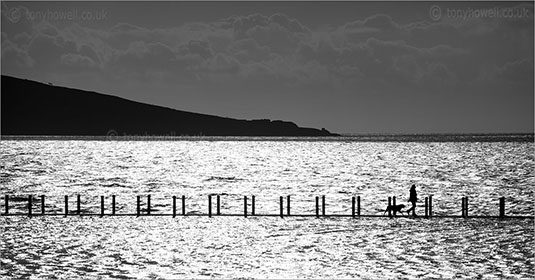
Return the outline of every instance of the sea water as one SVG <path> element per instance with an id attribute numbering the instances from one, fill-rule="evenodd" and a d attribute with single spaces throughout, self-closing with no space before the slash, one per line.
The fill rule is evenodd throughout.
<path id="1" fill-rule="evenodd" d="M 361 214 L 381 215 L 386 207 L 388 196 L 396 196 L 398 203 L 407 203 L 409 187 L 415 183 L 419 198 L 417 213 L 423 216 L 423 198 L 432 194 L 434 216 L 461 214 L 461 197 L 469 197 L 470 215 L 495 216 L 499 214 L 498 199 L 505 196 L 506 215 L 534 216 L 534 142 L 510 140 L 505 136 L 496 140 L 465 138 L 460 141 L 437 141 L 435 136 L 430 141 L 408 141 L 404 138 L 364 138 L 347 137 L 323 139 L 247 138 L 217 138 L 175 139 L 171 141 L 112 141 L 45 139 L 3 140 L 0 147 L 1 167 L 1 195 L 10 195 L 9 213 L 27 213 L 27 195 L 46 195 L 46 212 L 62 213 L 65 194 L 71 198 L 71 209 L 75 209 L 75 195 L 81 195 L 83 213 L 100 213 L 100 196 L 105 196 L 107 208 L 112 194 L 117 196 L 117 213 L 136 213 L 136 195 L 146 196 L 151 195 L 151 213 L 172 213 L 172 197 L 186 195 L 186 213 L 207 214 L 209 194 L 220 194 L 222 213 L 243 214 L 243 197 L 255 195 L 256 214 L 279 214 L 279 196 L 291 196 L 293 214 L 315 214 L 315 196 L 326 196 L 326 214 L 351 214 L 351 197 L 361 196 Z M 45 217 L 1 216 L 2 236 L 0 240 L 1 263 L 0 276 L 22 278 L 30 276 L 68 278 L 78 277 L 165 278 L 189 277 L 200 278 L 302 278 L 415 278 L 534 277 L 534 219 L 515 220 L 441 218 L 437 219 L 339 218 L 267 217 L 136 217 L 131 216 L 103 217 L 49 216 Z M 33 212 L 40 213 L 39 203 L 35 202 Z M 3 213 L 5 203 L 2 198 L 0 208 Z"/>

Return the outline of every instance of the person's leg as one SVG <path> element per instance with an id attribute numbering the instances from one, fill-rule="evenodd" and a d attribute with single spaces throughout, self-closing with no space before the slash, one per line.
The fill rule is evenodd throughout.
<path id="1" fill-rule="evenodd" d="M 415 210 L 416 208 L 416 201 L 412 201 L 411 204 L 412 202 L 412 208 L 411 208 L 413 212 L 413 216 L 416 216 Z"/>

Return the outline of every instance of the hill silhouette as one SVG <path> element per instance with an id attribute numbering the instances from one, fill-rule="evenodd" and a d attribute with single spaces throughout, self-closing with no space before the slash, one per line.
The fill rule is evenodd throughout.
<path id="1" fill-rule="evenodd" d="M 172 135 L 239 136 L 337 136 L 324 129 L 304 128 L 298 127 L 295 123 L 286 121 L 256 120 L 242 120 L 177 110 L 133 101 L 109 95 L 58 86 L 1 75 L 1 135 L 59 135 L 82 136 L 105 136 L 112 131 L 118 135 Z"/>

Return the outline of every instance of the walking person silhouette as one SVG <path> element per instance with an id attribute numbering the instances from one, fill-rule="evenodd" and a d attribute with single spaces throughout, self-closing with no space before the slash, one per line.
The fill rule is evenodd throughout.
<path id="1" fill-rule="evenodd" d="M 408 215 L 412 209 L 413 213 L 413 216 L 417 216 L 415 212 L 416 207 L 417 197 L 416 186 L 413 184 L 410 189 L 410 194 L 409 199 L 408 201 L 412 203 L 412 207 L 406 211 Z"/>

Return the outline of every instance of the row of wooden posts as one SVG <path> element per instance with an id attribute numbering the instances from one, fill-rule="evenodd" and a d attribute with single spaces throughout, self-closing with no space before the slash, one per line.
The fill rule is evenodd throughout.
<path id="1" fill-rule="evenodd" d="M 321 215 L 320 214 L 320 196 L 315 197 L 315 217 L 326 216 L 326 211 L 325 194 L 321 198 Z M 208 216 L 212 218 L 212 197 L 216 196 L 216 210 L 215 215 L 221 216 L 221 202 L 220 195 L 208 195 Z M 284 201 L 283 196 L 280 196 L 279 204 L 280 212 L 280 217 L 291 216 L 291 200 L 289 194 L 286 199 L 287 204 L 285 216 L 284 212 Z M 361 217 L 361 197 L 352 197 L 352 208 L 351 217 Z M 433 217 L 433 204 L 432 195 L 425 197 L 424 208 L 425 213 L 424 217 L 429 218 Z M 463 196 L 461 206 L 461 217 L 468 217 L 468 198 Z M 505 217 L 505 201 L 504 197 L 499 197 L 499 217 Z M 177 196 L 172 196 L 172 216 L 177 217 Z M 269 216 L 267 215 L 257 215 L 255 212 L 255 196 L 251 196 L 251 216 Z M 69 196 L 65 195 L 64 216 L 69 215 Z M 141 198 L 138 194 L 137 199 L 137 207 L 136 216 L 142 216 L 141 205 Z M 243 216 L 247 217 L 249 213 L 248 210 L 248 196 L 244 196 L 244 207 Z M 184 195 L 181 197 L 182 211 L 181 216 L 186 216 L 186 199 Z M 112 194 L 112 202 L 111 215 L 116 215 L 116 196 Z M 30 194 L 28 197 L 28 216 L 32 216 L 32 204 L 33 198 Z M 77 194 L 77 215 L 82 215 L 81 206 L 81 196 Z M 147 195 L 147 202 L 146 215 L 151 215 L 151 196 Z M 100 216 L 105 216 L 105 197 L 101 195 L 101 209 Z M 9 195 L 5 195 L 5 215 L 9 215 Z M 45 196 L 41 194 L 41 215 L 45 215 Z M 396 196 L 388 197 L 388 206 L 396 206 Z M 395 211 L 391 211 L 392 207 L 387 207 L 388 217 L 396 216 Z M 268 215 L 272 217 L 277 215 Z"/>

